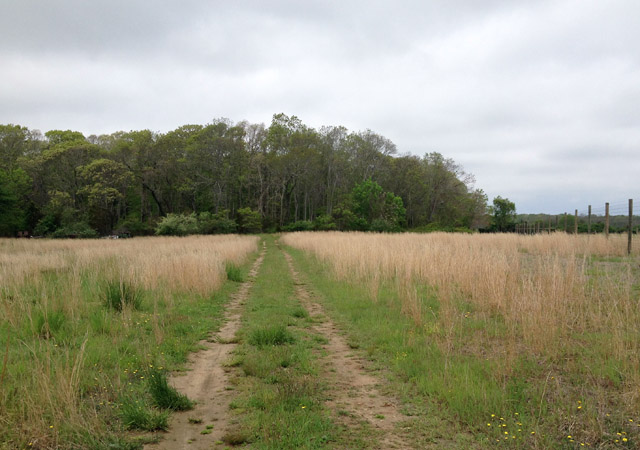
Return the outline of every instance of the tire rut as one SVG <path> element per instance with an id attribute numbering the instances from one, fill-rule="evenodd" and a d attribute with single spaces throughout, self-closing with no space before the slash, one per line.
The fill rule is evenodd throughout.
<path id="1" fill-rule="evenodd" d="M 205 349 L 192 354 L 189 359 L 188 370 L 185 375 L 175 375 L 171 377 L 171 385 L 197 403 L 192 411 L 174 413 L 171 418 L 169 430 L 158 443 L 145 445 L 145 450 L 173 450 L 182 449 L 197 450 L 214 448 L 222 439 L 230 425 L 229 405 L 234 394 L 230 387 L 229 376 L 225 370 L 224 365 L 235 348 L 234 338 L 240 326 L 243 306 L 247 299 L 252 285 L 262 263 L 266 250 L 263 243 L 263 249 L 250 270 L 248 280 L 244 282 L 233 296 L 225 311 L 224 323 L 220 330 L 207 340 L 200 342 Z"/>
<path id="2" fill-rule="evenodd" d="M 296 296 L 312 316 L 323 316 L 324 322 L 313 324 L 312 329 L 326 338 L 328 343 L 322 347 L 329 353 L 325 358 L 330 369 L 325 372 L 328 382 L 328 394 L 331 399 L 327 403 L 335 421 L 351 428 L 359 428 L 364 420 L 371 428 L 381 431 L 377 448 L 388 449 L 406 449 L 413 448 L 398 432 L 399 423 L 407 419 L 398 410 L 396 400 L 381 393 L 377 387 L 382 381 L 368 373 L 365 368 L 366 360 L 355 355 L 338 329 L 325 313 L 323 307 L 312 299 L 312 295 L 301 281 L 300 276 L 295 269 L 292 257 L 284 251 L 290 272 L 296 286 Z"/>

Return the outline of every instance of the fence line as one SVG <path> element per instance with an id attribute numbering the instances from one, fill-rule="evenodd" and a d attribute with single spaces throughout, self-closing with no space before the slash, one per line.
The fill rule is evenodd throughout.
<path id="1" fill-rule="evenodd" d="M 632 252 L 633 235 L 640 233 L 640 216 L 634 216 L 634 200 L 630 199 L 624 203 L 620 202 L 611 204 L 607 202 L 604 206 L 594 208 L 590 205 L 584 210 L 575 209 L 573 214 L 566 213 L 558 215 L 538 215 L 534 221 L 522 221 L 516 224 L 515 231 L 521 234 L 529 234 L 548 233 L 560 231 L 573 234 L 584 233 L 592 234 L 601 233 L 608 237 L 610 232 L 626 232 L 628 236 L 628 255 Z M 611 218 L 615 218 L 615 226 L 612 226 Z"/>

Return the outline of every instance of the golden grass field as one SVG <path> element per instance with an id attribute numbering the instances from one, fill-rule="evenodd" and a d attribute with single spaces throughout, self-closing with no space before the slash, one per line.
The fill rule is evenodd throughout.
<path id="1" fill-rule="evenodd" d="M 115 405 L 131 380 L 131 373 L 141 371 L 154 361 L 171 360 L 163 346 L 177 338 L 171 334 L 174 326 L 181 332 L 188 333 L 200 326 L 189 321 L 204 321 L 206 317 L 186 317 L 187 305 L 206 302 L 227 278 L 225 264 L 240 264 L 257 248 L 258 236 L 195 236 L 186 238 L 138 238 L 122 240 L 0 240 L 0 340 L 2 347 L 0 361 L 0 448 L 56 448 L 62 442 L 68 444 L 81 429 L 100 437 L 114 412 L 105 413 L 105 405 Z M 142 299 L 140 309 L 124 305 L 121 312 L 113 312 L 104 306 L 106 286 L 114 283 L 122 289 L 132 290 Z M 180 342 L 176 340 L 174 359 L 184 357 Z"/>
<path id="2" fill-rule="evenodd" d="M 383 288 L 391 289 L 401 301 L 399 307 L 419 327 L 427 327 L 426 340 L 437 342 L 444 355 L 467 355 L 480 360 L 492 361 L 496 379 L 510 380 L 524 355 L 543 373 L 528 382 L 545 384 L 539 388 L 546 400 L 555 395 L 558 405 L 567 402 L 566 409 L 573 413 L 579 402 L 588 402 L 593 414 L 576 419 L 594 422 L 586 425 L 594 438 L 612 412 L 629 415 L 640 410 L 640 262 L 637 250 L 628 258 L 626 236 L 568 235 L 563 233 L 530 235 L 502 234 L 423 234 L 317 233 L 301 232 L 284 235 L 283 241 L 290 246 L 310 252 L 327 265 L 335 278 L 367 286 L 373 302 L 384 302 Z M 431 311 L 434 297 L 438 311 Z"/>

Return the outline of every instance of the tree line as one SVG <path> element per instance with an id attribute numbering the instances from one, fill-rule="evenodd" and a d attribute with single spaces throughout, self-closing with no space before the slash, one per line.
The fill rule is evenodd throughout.
<path id="1" fill-rule="evenodd" d="M 421 157 L 399 153 L 392 141 L 370 130 L 351 132 L 342 126 L 310 127 L 294 116 L 275 114 L 269 126 L 219 119 L 205 125 L 185 125 L 166 133 L 156 133 L 146 130 L 87 136 L 77 131 L 52 130 L 44 133 L 18 125 L 0 125 L 0 235 L 13 236 L 22 231 L 45 236 L 92 236 L 122 233 L 134 235 L 245 232 L 311 229 L 395 231 L 405 229 L 477 229 L 487 226 L 487 198 L 482 190 L 474 188 L 474 178 L 455 162 L 434 151 Z"/>

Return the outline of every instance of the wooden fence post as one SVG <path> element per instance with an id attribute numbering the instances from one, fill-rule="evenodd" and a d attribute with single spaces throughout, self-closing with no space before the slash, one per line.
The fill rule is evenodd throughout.
<path id="1" fill-rule="evenodd" d="M 588 234 L 591 234 L 591 221 L 592 211 L 592 207 L 590 204 L 588 207 Z"/>
<path id="2" fill-rule="evenodd" d="M 609 204 L 608 201 L 605 205 L 605 235 L 608 239 L 609 235 L 609 227 L 610 223 L 609 208 Z"/>
<path id="3" fill-rule="evenodd" d="M 578 235 L 578 211 L 576 208 L 575 212 L 574 227 L 574 234 Z"/>
<path id="4" fill-rule="evenodd" d="M 565 212 L 564 215 L 564 232 L 568 231 L 567 230 L 567 212 Z"/>
<path id="5" fill-rule="evenodd" d="M 628 255 L 631 255 L 632 249 L 632 229 L 633 207 L 633 199 L 629 199 L 629 209 L 628 230 Z"/>

